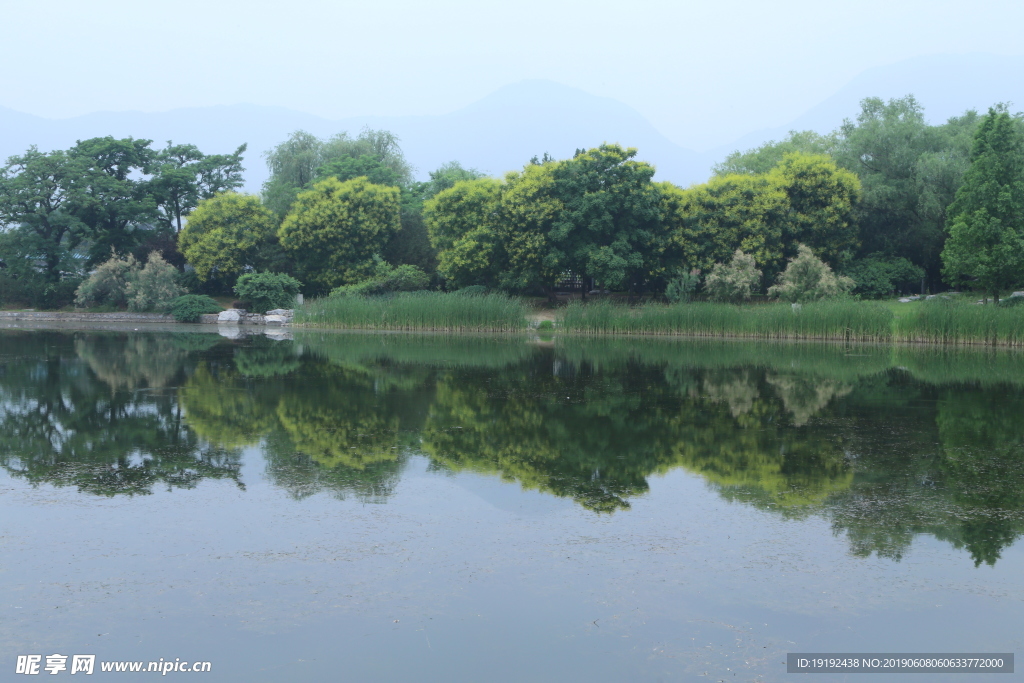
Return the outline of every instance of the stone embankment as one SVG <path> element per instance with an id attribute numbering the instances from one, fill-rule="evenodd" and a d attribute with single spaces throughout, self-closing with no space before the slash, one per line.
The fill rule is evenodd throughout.
<path id="1" fill-rule="evenodd" d="M 118 323 L 175 323 L 173 316 L 154 313 L 113 312 L 109 313 L 71 312 L 60 311 L 54 312 L 26 311 L 0 311 L 0 321 L 11 322 L 15 321 L 22 322 L 95 322 Z"/>
<path id="2" fill-rule="evenodd" d="M 106 313 L 70 311 L 0 311 L 0 322 L 18 323 L 53 322 L 72 323 L 76 322 L 91 323 L 176 323 L 175 317 L 169 315 L 153 313 L 113 312 Z M 240 309 L 229 309 L 217 314 L 200 315 L 199 323 L 229 325 L 288 325 L 292 322 L 293 310 L 287 309 L 276 309 L 263 314 L 250 313 Z"/>

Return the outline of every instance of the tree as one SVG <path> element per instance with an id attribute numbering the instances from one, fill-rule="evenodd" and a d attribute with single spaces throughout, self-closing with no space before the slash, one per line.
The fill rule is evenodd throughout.
<path id="1" fill-rule="evenodd" d="M 757 148 L 744 152 L 736 151 L 728 155 L 724 161 L 714 165 L 713 172 L 715 176 L 724 176 L 736 174 L 747 174 L 756 175 L 768 173 L 781 163 L 785 156 L 792 153 L 799 153 L 811 155 L 832 155 L 838 142 L 836 133 L 824 135 L 811 131 L 790 131 L 787 137 L 780 141 L 770 141 Z"/>
<path id="2" fill-rule="evenodd" d="M 789 200 L 784 188 L 772 178 L 764 175 L 737 175 L 712 178 L 708 183 L 684 190 L 662 186 L 664 219 L 672 226 L 672 239 L 684 267 L 708 271 L 715 263 L 723 263 L 739 250 L 753 257 L 757 265 L 771 277 L 781 269 L 784 256 L 783 227 L 788 220 Z"/>
<path id="3" fill-rule="evenodd" d="M 423 184 L 421 192 L 424 200 L 432 198 L 441 192 L 454 186 L 459 181 L 474 180 L 486 177 L 486 174 L 474 168 L 464 169 L 458 161 L 452 161 L 444 164 L 429 173 L 430 180 Z"/>
<path id="4" fill-rule="evenodd" d="M 202 200 L 211 198 L 218 194 L 234 190 L 242 186 L 242 156 L 248 145 L 242 144 L 233 154 L 217 155 L 205 155 L 193 144 L 176 144 L 168 140 L 167 147 L 159 152 L 154 160 L 154 178 L 151 184 L 151 190 L 156 200 L 159 211 L 156 219 L 169 232 L 176 235 L 182 231 L 183 219 L 187 218 Z"/>
<path id="5" fill-rule="evenodd" d="M 49 282 L 56 282 L 68 273 L 68 258 L 87 236 L 87 228 L 75 211 L 84 200 L 80 186 L 77 182 L 87 171 L 82 160 L 63 151 L 43 153 L 32 147 L 23 155 L 10 158 L 0 177 L 0 222 L 6 232 L 21 232 L 24 238 L 8 245 L 10 249 L 4 256 L 6 261 L 15 258 L 31 263 L 25 270 L 34 271 L 37 263 L 44 278 Z"/>
<path id="6" fill-rule="evenodd" d="M 830 267 L 815 255 L 808 246 L 800 244 L 798 248 L 798 256 L 790 260 L 784 272 L 780 275 L 778 283 L 768 289 L 768 294 L 790 302 L 806 302 L 835 297 L 849 292 L 856 285 L 850 277 L 835 275 Z"/>
<path id="7" fill-rule="evenodd" d="M 835 157 L 839 165 L 857 173 L 863 186 L 857 213 L 863 254 L 880 253 L 889 258 L 902 257 L 925 269 L 927 278 L 934 283 L 938 282 L 941 266 L 940 256 L 945 238 L 948 206 L 953 199 L 969 161 L 971 136 L 977 124 L 977 114 L 969 112 L 940 126 L 929 126 L 924 119 L 923 109 L 913 96 L 886 101 L 876 98 L 864 99 L 856 121 L 846 120 L 841 127 Z"/>
<path id="8" fill-rule="evenodd" d="M 785 191 L 789 201 L 789 208 L 783 228 L 784 251 L 788 257 L 796 254 L 796 245 L 801 243 L 809 245 L 826 261 L 836 267 L 852 258 L 859 244 L 854 210 L 860 195 L 860 181 L 854 173 L 840 168 L 827 156 L 795 152 L 786 154 L 770 173 L 769 178 Z"/>
<path id="9" fill-rule="evenodd" d="M 761 271 L 757 269 L 754 257 L 737 248 L 729 264 L 716 263 L 705 281 L 705 288 L 712 300 L 726 302 L 737 302 L 748 300 L 754 292 L 759 290 L 762 277 Z"/>
<path id="10" fill-rule="evenodd" d="M 508 260 L 502 236 L 504 227 L 501 215 L 502 183 L 492 177 L 460 181 L 425 201 L 423 213 L 428 236 L 438 255 L 438 272 L 452 287 L 457 288 L 473 285 L 497 286 L 500 276 L 506 269 Z"/>
<path id="11" fill-rule="evenodd" d="M 264 154 L 271 174 L 263 189 L 265 204 L 283 218 L 289 211 L 299 192 L 308 189 L 318 180 L 337 175 L 342 181 L 365 175 L 374 183 L 402 186 L 408 185 L 412 181 L 411 168 L 400 150 L 398 137 L 388 131 L 365 128 L 355 139 L 344 132 L 328 139 L 321 139 L 305 131 L 296 131 L 287 140 Z"/>
<path id="12" fill-rule="evenodd" d="M 267 265 L 266 253 L 276 240 L 277 219 L 275 215 L 263 205 L 257 196 L 226 192 L 199 202 L 179 236 L 179 247 L 202 281 L 215 277 L 224 280 L 230 280 L 249 269 L 258 269 Z"/>
<path id="13" fill-rule="evenodd" d="M 581 150 L 571 159 L 553 165 L 553 195 L 564 207 L 554 218 L 548 238 L 553 246 L 564 254 L 564 266 L 585 279 L 591 277 L 608 287 L 633 289 L 651 277 L 661 275 L 660 256 L 666 242 L 666 230 L 660 214 L 660 195 L 651 182 L 655 169 L 649 163 L 633 160 L 638 150 L 604 143 L 595 149 Z"/>
<path id="14" fill-rule="evenodd" d="M 955 283 L 967 277 L 974 278 L 982 290 L 991 293 L 997 303 L 1001 291 L 1024 281 L 1024 137 L 1018 122 L 1003 108 L 991 108 L 975 134 L 971 162 L 949 211 L 952 218 L 948 240 L 942 253 L 946 278 Z"/>
<path id="15" fill-rule="evenodd" d="M 334 178 L 328 178 L 313 185 L 312 189 L 299 194 L 293 207 L 278 230 L 279 243 L 294 257 L 301 279 L 315 291 L 321 292 L 364 279 L 373 272 L 372 256 L 380 252 L 394 233 L 401 229 L 398 188 L 372 184 L 362 177 L 342 182 Z"/>

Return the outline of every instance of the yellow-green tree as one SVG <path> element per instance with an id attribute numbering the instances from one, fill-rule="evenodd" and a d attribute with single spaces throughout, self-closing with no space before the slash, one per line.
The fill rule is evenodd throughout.
<path id="1" fill-rule="evenodd" d="M 214 276 L 229 281 L 248 268 L 258 268 L 261 264 L 261 252 L 273 241 L 277 222 L 274 213 L 264 207 L 258 196 L 227 192 L 199 202 L 179 236 L 179 248 L 201 280 L 207 280 Z"/>
<path id="2" fill-rule="evenodd" d="M 431 244 L 438 253 L 438 273 L 455 288 L 475 285 L 496 286 L 501 273 L 508 263 L 501 234 L 504 228 L 501 214 L 502 183 L 492 177 L 460 181 L 425 202 L 423 214 Z"/>
<path id="3" fill-rule="evenodd" d="M 300 193 L 278 231 L 280 244 L 294 257 L 300 279 L 316 291 L 326 291 L 337 286 L 357 282 L 373 272 L 373 255 L 382 251 L 390 238 L 401 228 L 399 193 L 398 188 L 372 184 L 364 176 L 342 182 L 332 177 L 314 184 L 312 189 Z"/>
<path id="4" fill-rule="evenodd" d="M 737 249 L 753 256 L 757 264 L 769 277 L 780 270 L 784 261 L 783 228 L 789 209 L 789 200 L 784 189 L 770 177 L 734 174 L 711 179 L 708 183 L 683 190 L 663 184 L 661 188 L 663 218 L 673 226 L 674 247 L 687 267 L 707 271 L 716 263 L 727 262 Z"/>
<path id="5" fill-rule="evenodd" d="M 783 189 L 789 199 L 789 208 L 783 227 L 784 252 L 787 257 L 794 257 L 797 244 L 807 244 L 823 260 L 835 267 L 852 257 L 859 244 L 854 210 L 861 191 L 860 181 L 853 172 L 840 168 L 827 156 L 793 152 L 785 155 L 780 163 L 766 176 L 770 181 Z"/>

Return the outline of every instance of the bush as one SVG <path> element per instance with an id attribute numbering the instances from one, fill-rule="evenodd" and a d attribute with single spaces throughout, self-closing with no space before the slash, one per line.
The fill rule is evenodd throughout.
<path id="1" fill-rule="evenodd" d="M 1011 296 L 1000 300 L 998 305 L 1001 307 L 1011 307 L 1024 306 L 1024 296 Z"/>
<path id="2" fill-rule="evenodd" d="M 453 294 L 461 296 L 481 296 L 487 294 L 488 290 L 486 286 L 482 285 L 470 285 L 456 290 Z"/>
<path id="3" fill-rule="evenodd" d="M 234 289 L 237 295 L 248 302 L 254 312 L 263 313 L 269 310 L 281 308 L 294 308 L 295 298 L 301 287 L 301 283 L 291 276 L 281 273 L 248 273 L 239 277 Z"/>
<path id="4" fill-rule="evenodd" d="M 672 303 L 686 302 L 691 300 L 700 282 L 699 271 L 695 270 L 687 273 L 685 272 L 668 282 L 665 293 L 666 299 Z"/>
<path id="5" fill-rule="evenodd" d="M 399 292 L 407 292 L 425 290 L 429 284 L 430 278 L 423 270 L 416 266 L 407 264 L 392 267 L 377 255 L 373 258 L 375 265 L 375 271 L 373 277 L 362 282 L 339 287 L 332 291 L 331 295 L 375 295 Z"/>
<path id="6" fill-rule="evenodd" d="M 856 260 L 846 269 L 846 273 L 856 284 L 853 292 L 861 297 L 875 299 L 889 296 L 898 291 L 904 291 L 919 285 L 924 273 L 923 269 L 903 257 L 887 258 L 879 254 L 874 254 L 865 258 Z"/>
<path id="7" fill-rule="evenodd" d="M 206 295 L 187 294 L 177 298 L 170 304 L 170 312 L 178 322 L 196 322 L 202 314 L 218 313 L 222 310 L 220 305 L 213 299 Z"/>
<path id="8" fill-rule="evenodd" d="M 797 257 L 790 260 L 784 272 L 779 275 L 779 283 L 769 288 L 768 294 L 786 301 L 803 303 L 837 297 L 850 292 L 856 284 L 850 277 L 835 275 L 830 267 L 815 256 L 809 247 L 800 243 Z"/>
<path id="9" fill-rule="evenodd" d="M 90 308 L 100 306 L 111 306 L 123 309 L 127 302 L 126 293 L 129 275 L 132 270 L 137 270 L 137 261 L 130 254 L 127 259 L 123 260 L 112 254 L 111 258 L 97 267 L 89 277 L 80 284 L 76 292 L 75 305 L 82 308 Z"/>
<path id="10" fill-rule="evenodd" d="M 705 288 L 709 296 L 713 301 L 726 302 L 736 302 L 750 299 L 751 295 L 760 285 L 762 274 L 760 270 L 756 268 L 756 263 L 753 256 L 745 254 L 738 248 L 729 264 L 715 264 L 705 283 Z"/>
<path id="11" fill-rule="evenodd" d="M 101 265 L 84 281 L 80 284 L 76 292 L 75 305 L 79 307 L 108 306 L 127 309 L 134 312 L 165 311 L 175 299 L 183 293 L 183 288 L 177 283 L 178 271 L 155 251 L 150 254 L 144 267 L 131 255 L 124 259 L 113 256 Z"/>
<path id="12" fill-rule="evenodd" d="M 129 270 L 125 290 L 128 310 L 133 312 L 156 311 L 167 311 L 173 301 L 183 294 L 184 290 L 177 282 L 177 269 L 163 259 L 159 252 L 150 252 L 146 265 L 140 269 Z M 135 258 L 129 257 L 136 264 Z"/>

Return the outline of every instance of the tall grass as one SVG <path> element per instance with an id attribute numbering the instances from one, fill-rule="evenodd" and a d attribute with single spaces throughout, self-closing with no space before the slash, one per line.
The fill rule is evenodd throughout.
<path id="1" fill-rule="evenodd" d="M 566 307 L 562 320 L 563 328 L 569 331 L 590 334 L 614 333 L 625 334 L 679 334 L 703 337 L 744 337 L 778 339 L 812 339 L 874 341 L 888 340 L 892 338 L 893 313 L 879 304 L 855 301 L 824 301 L 796 308 L 788 304 L 773 304 L 752 306 L 706 303 L 663 305 L 651 304 L 634 308 L 602 302 L 585 305 L 575 302 Z"/>
<path id="2" fill-rule="evenodd" d="M 922 303 L 911 313 L 894 321 L 894 339 L 898 341 L 949 344 L 974 344 L 1024 346 L 1024 306 L 1002 307 L 991 305 L 980 305 L 963 301 L 936 299 Z"/>
<path id="3" fill-rule="evenodd" d="M 512 331 L 526 329 L 529 306 L 524 300 L 500 294 L 466 295 L 436 292 L 411 292 L 384 296 L 335 295 L 313 300 L 296 311 L 294 323 L 310 327 L 376 330 L 414 330 L 455 332 L 468 331 Z"/>

